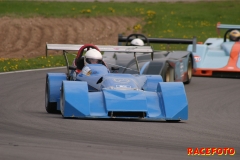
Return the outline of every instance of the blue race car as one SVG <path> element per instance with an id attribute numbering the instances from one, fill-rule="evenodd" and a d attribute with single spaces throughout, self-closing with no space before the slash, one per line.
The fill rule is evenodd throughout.
<path id="1" fill-rule="evenodd" d="M 197 44 L 196 48 L 196 52 L 192 50 L 192 45 L 189 45 L 187 50 L 193 52 L 193 54 L 195 61 L 195 65 L 193 73 L 194 76 L 202 76 L 225 77 L 240 77 L 240 62 L 239 58 L 240 48 L 240 40 L 239 42 L 240 35 L 239 31 L 240 29 L 240 25 L 219 24 L 218 22 L 217 28 L 218 30 L 223 29 L 228 29 L 225 33 L 223 38 L 209 38 L 202 44 Z"/>
<path id="2" fill-rule="evenodd" d="M 110 118 L 129 119 L 160 120 L 174 121 L 187 120 L 188 118 L 188 103 L 183 83 L 181 82 L 163 82 L 162 77 L 158 75 L 123 74 L 119 73 L 110 73 L 108 68 L 102 64 L 91 64 L 85 65 L 80 73 L 76 74 L 75 70 L 78 69 L 74 66 L 69 66 L 67 56 L 66 57 L 67 51 L 79 51 L 77 58 L 82 59 L 82 52 L 90 48 L 97 48 L 107 54 L 107 51 L 112 52 L 138 52 L 147 53 L 152 52 L 152 48 L 149 46 L 145 47 L 127 46 L 95 46 L 90 44 L 84 45 L 58 44 L 47 44 L 46 49 L 46 53 L 50 50 L 63 50 L 67 65 L 67 73 L 47 73 L 46 78 L 45 104 L 46 110 L 50 114 L 59 110 L 64 118 L 101 118 L 106 119 Z"/>

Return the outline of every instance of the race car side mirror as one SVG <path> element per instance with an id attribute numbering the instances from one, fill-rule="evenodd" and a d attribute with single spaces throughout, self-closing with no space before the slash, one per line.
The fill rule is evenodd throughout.
<path id="1" fill-rule="evenodd" d="M 69 68 L 68 66 L 69 70 L 76 70 L 78 68 L 75 66 L 69 66 Z"/>

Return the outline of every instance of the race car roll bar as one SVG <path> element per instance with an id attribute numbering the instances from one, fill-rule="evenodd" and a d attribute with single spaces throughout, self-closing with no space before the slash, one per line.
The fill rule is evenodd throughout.
<path id="1" fill-rule="evenodd" d="M 149 53 L 153 52 L 153 50 L 151 46 L 120 46 L 102 45 L 96 45 L 96 47 L 98 47 L 100 51 L 105 52 L 119 52 L 132 53 L 136 52 L 145 53 Z M 84 45 L 78 44 L 48 44 L 47 42 L 46 47 L 46 57 L 48 54 L 48 50 L 55 50 L 64 51 L 62 50 L 69 51 L 77 51 Z"/>

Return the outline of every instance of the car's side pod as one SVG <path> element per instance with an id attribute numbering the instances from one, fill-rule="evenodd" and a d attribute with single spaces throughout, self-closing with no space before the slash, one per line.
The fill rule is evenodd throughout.
<path id="1" fill-rule="evenodd" d="M 46 76 L 46 96 L 47 96 L 45 100 L 46 100 L 46 104 L 49 103 L 54 103 L 58 104 L 56 107 L 57 110 L 60 110 L 60 108 L 58 103 L 60 99 L 60 91 L 62 83 L 62 81 L 67 80 L 67 75 L 64 73 L 48 73 Z"/>

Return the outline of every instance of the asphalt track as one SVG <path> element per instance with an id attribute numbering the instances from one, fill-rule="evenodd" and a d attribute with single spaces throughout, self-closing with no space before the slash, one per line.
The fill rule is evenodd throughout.
<path id="1" fill-rule="evenodd" d="M 65 69 L 58 69 L 23 72 L 19 72 L 7 74 L 0 74 L 0 160 L 77 160 L 81 159 L 102 160 L 110 159 L 119 160 L 180 159 L 240 159 L 240 129 L 239 125 L 240 109 L 239 103 L 240 87 L 239 79 L 193 77 L 191 84 L 185 86 L 189 104 L 189 120 L 179 123 L 154 122 L 117 120 L 94 120 L 72 119 L 64 119 L 58 114 L 48 114 L 45 110 L 44 94 L 45 92 L 45 76 L 47 72 L 65 72 Z M 187 147 L 195 148 L 200 147 L 223 148 L 221 147 L 234 148 L 237 153 L 233 156 L 228 155 L 194 156 L 187 156 Z"/>
<path id="2" fill-rule="evenodd" d="M 206 1 L 232 1 L 230 0 L 26 0 L 29 1 L 51 1 L 66 2 L 191 2 Z"/>
<path id="3" fill-rule="evenodd" d="M 65 69 L 55 69 L 57 70 L 43 71 L 18 72 L 7 74 L 0 74 L 0 160 L 96 160 L 104 160 L 108 159 L 121 160 L 131 160 L 190 159 L 240 159 L 240 129 L 239 125 L 240 109 L 239 99 L 240 91 L 240 86 L 239 79 L 213 78 L 209 78 L 193 77 L 191 84 L 185 86 L 189 104 L 189 120 L 179 123 L 133 121 L 99 120 L 81 120 L 64 119 L 58 114 L 47 114 L 44 107 L 45 78 L 46 72 L 65 72 Z M 234 148 L 236 152 L 235 156 L 224 155 L 220 156 L 216 155 L 206 156 L 187 156 L 187 149 L 188 147 L 195 148 L 226 148 Z M 167 0 L 173 2 L 178 0 Z"/>

